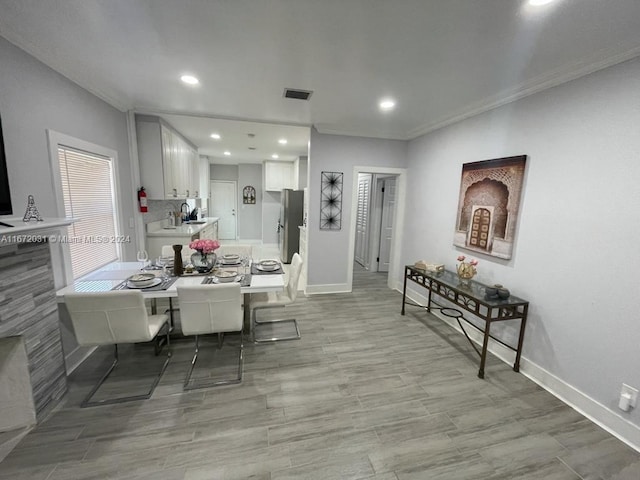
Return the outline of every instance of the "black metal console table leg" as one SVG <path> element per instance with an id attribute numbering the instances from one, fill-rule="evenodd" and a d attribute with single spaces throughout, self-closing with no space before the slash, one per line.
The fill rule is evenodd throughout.
<path id="1" fill-rule="evenodd" d="M 405 270 L 404 280 L 403 291 L 402 307 L 401 311 L 401 315 L 405 315 L 406 292 L 407 286 L 407 279 L 409 271 Z"/>
<path id="2" fill-rule="evenodd" d="M 490 328 L 491 324 L 490 320 L 485 322 L 485 327 L 483 343 L 481 355 L 480 368 L 479 367 L 478 377 L 482 379 L 484 378 L 484 371 L 486 360 L 488 346 L 488 342 L 490 337 Z"/>
<path id="3" fill-rule="evenodd" d="M 513 369 L 515 372 L 519 372 L 519 369 L 522 351 L 523 344 L 528 312 L 528 305 L 525 305 L 523 309 L 523 313 L 522 315 L 519 336 L 518 344 L 516 353 L 516 357 Z"/>

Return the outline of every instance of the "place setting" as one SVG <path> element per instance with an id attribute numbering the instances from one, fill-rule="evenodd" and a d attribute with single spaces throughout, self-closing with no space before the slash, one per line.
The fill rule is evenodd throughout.
<path id="1" fill-rule="evenodd" d="M 137 273 L 128 277 L 128 278 L 113 288 L 112 290 L 120 290 L 129 289 L 151 291 L 166 290 L 179 278 L 177 277 L 168 275 L 164 270 L 162 276 L 158 276 L 153 273 Z"/>
<path id="2" fill-rule="evenodd" d="M 251 283 L 251 274 L 243 274 L 233 270 L 223 270 L 219 268 L 215 271 L 214 275 L 205 277 L 202 282 L 202 284 L 217 284 L 238 282 L 241 283 L 241 286 L 249 286 Z"/>
<path id="3" fill-rule="evenodd" d="M 263 275 L 284 274 L 280 261 L 268 259 L 257 262 L 254 262 L 251 266 L 251 273 L 255 275 Z"/>

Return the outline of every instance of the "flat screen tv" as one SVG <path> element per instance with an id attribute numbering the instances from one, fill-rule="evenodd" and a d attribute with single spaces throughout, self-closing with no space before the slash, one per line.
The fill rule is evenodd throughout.
<path id="1" fill-rule="evenodd" d="M 7 163 L 5 154 L 3 134 L 2 131 L 2 122 L 0 117 L 0 215 L 13 215 L 7 169 Z"/>

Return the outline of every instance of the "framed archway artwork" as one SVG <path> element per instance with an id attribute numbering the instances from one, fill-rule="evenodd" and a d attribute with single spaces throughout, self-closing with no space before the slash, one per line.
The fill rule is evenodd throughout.
<path id="1" fill-rule="evenodd" d="M 321 199 L 320 230 L 340 230 L 342 219 L 341 215 L 342 211 L 343 177 L 343 172 L 321 172 Z"/>
<path id="2" fill-rule="evenodd" d="M 510 259 L 512 255 L 525 171 L 526 155 L 522 155 L 463 164 L 455 233 L 453 245 L 504 259 Z"/>
<path id="3" fill-rule="evenodd" d="M 252 186 L 245 186 L 243 189 L 243 204 L 255 204 L 256 202 L 256 191 L 254 187 Z"/>

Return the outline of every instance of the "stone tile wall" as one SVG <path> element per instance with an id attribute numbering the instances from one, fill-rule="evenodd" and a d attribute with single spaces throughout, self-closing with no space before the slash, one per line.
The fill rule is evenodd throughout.
<path id="1" fill-rule="evenodd" d="M 57 405 L 67 389 L 65 364 L 60 335 L 58 314 L 49 245 L 46 241 L 19 243 L 0 243 L 0 337 L 22 336 L 26 349 L 37 420 L 41 420 Z"/>

